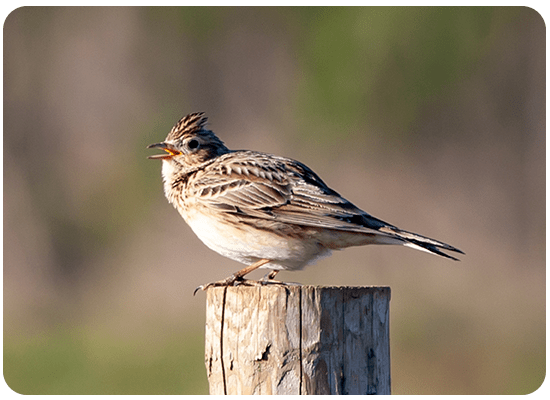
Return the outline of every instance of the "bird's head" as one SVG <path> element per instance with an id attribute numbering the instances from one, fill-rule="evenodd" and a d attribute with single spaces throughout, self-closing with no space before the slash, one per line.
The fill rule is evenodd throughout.
<path id="1" fill-rule="evenodd" d="M 211 131 L 204 128 L 207 120 L 203 112 L 187 115 L 178 121 L 163 142 L 151 144 L 147 148 L 160 148 L 166 153 L 149 156 L 148 159 L 159 159 L 171 164 L 174 168 L 184 172 L 192 170 L 204 163 L 230 151 L 219 138 Z"/>

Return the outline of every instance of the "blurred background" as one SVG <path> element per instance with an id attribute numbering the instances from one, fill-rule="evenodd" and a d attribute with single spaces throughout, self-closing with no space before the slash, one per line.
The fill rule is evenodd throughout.
<path id="1" fill-rule="evenodd" d="M 369 246 L 340 251 L 301 272 L 282 272 L 277 278 L 314 285 L 388 285 L 392 288 L 391 315 L 392 393 L 397 394 L 524 394 L 537 390 L 545 375 L 545 25 L 540 15 L 530 8 L 193 8 L 24 8 L 15 9 L 4 22 L 4 194 L 3 289 L 4 379 L 14 391 L 27 394 L 208 394 L 204 356 L 205 294 L 192 295 L 195 286 L 228 276 L 242 266 L 209 250 L 195 236 L 163 196 L 159 161 L 147 159 L 146 145 L 163 140 L 177 119 L 191 112 L 206 111 L 210 128 L 232 149 L 252 149 L 298 159 L 316 171 L 326 183 L 365 211 L 397 226 L 450 243 L 466 252 L 459 263 L 403 247 Z"/>

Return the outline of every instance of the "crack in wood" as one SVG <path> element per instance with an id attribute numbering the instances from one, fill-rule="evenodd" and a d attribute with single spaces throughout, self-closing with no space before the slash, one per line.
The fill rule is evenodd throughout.
<path id="1" fill-rule="evenodd" d="M 299 344 L 299 395 L 303 394 L 302 393 L 303 377 L 303 360 L 302 347 L 303 335 L 302 325 L 303 321 L 302 306 L 302 287 L 300 287 L 298 293 L 299 291 L 299 339 L 300 337 Z"/>
<path id="2" fill-rule="evenodd" d="M 347 340 L 346 331 L 346 296 L 343 290 L 339 294 L 341 301 L 341 323 L 340 334 L 343 340 L 343 347 L 346 348 L 346 338 Z M 339 376 L 340 380 L 338 385 L 339 391 L 341 395 L 346 395 L 346 387 L 345 364 L 345 357 L 342 357 L 340 364 L 340 374 Z"/>
<path id="3" fill-rule="evenodd" d="M 222 376 L 224 395 L 227 395 L 227 388 L 224 361 L 223 344 L 224 330 L 225 310 L 226 306 L 227 286 L 224 287 L 222 306 L 221 324 L 220 331 L 220 356 L 221 364 Z"/>

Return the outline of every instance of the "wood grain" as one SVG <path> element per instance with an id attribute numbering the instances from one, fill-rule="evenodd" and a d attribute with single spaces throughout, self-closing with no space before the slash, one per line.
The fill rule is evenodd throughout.
<path id="1" fill-rule="evenodd" d="M 253 287 L 247 286 L 210 288 L 207 292 L 207 312 L 205 348 L 205 359 L 211 394 L 391 394 L 389 335 L 389 311 L 390 287 L 327 287 L 271 285 Z"/>

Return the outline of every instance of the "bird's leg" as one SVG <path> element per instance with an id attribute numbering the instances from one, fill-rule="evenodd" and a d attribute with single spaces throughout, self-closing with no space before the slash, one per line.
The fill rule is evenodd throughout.
<path id="1" fill-rule="evenodd" d="M 272 260 L 266 259 L 261 259 L 256 262 L 236 272 L 227 278 L 226 279 L 199 286 L 195 289 L 194 294 L 199 290 L 205 290 L 211 287 L 222 286 L 233 286 L 235 282 L 239 281 L 243 281 L 243 277 L 247 274 L 257 269 L 262 266 L 271 261 Z"/>
<path id="2" fill-rule="evenodd" d="M 267 280 L 273 280 L 275 277 L 279 272 L 279 270 L 273 270 L 266 275 Z"/>
<path id="3" fill-rule="evenodd" d="M 275 276 L 281 271 L 279 270 L 271 270 L 270 272 L 266 274 L 263 278 L 260 279 L 258 283 L 262 285 L 275 284 L 281 285 L 285 286 L 286 284 L 283 282 L 276 280 L 274 280 Z"/>
<path id="4" fill-rule="evenodd" d="M 258 283 L 262 285 L 269 285 L 269 284 L 285 286 L 301 286 L 301 284 L 300 283 L 288 282 L 284 282 L 276 280 L 274 280 L 275 276 L 281 271 L 279 270 L 272 270 L 261 279 Z"/>
<path id="5" fill-rule="evenodd" d="M 261 283 L 271 282 L 280 271 L 278 270 L 272 270 L 269 272 L 262 278 L 260 280 Z"/>

